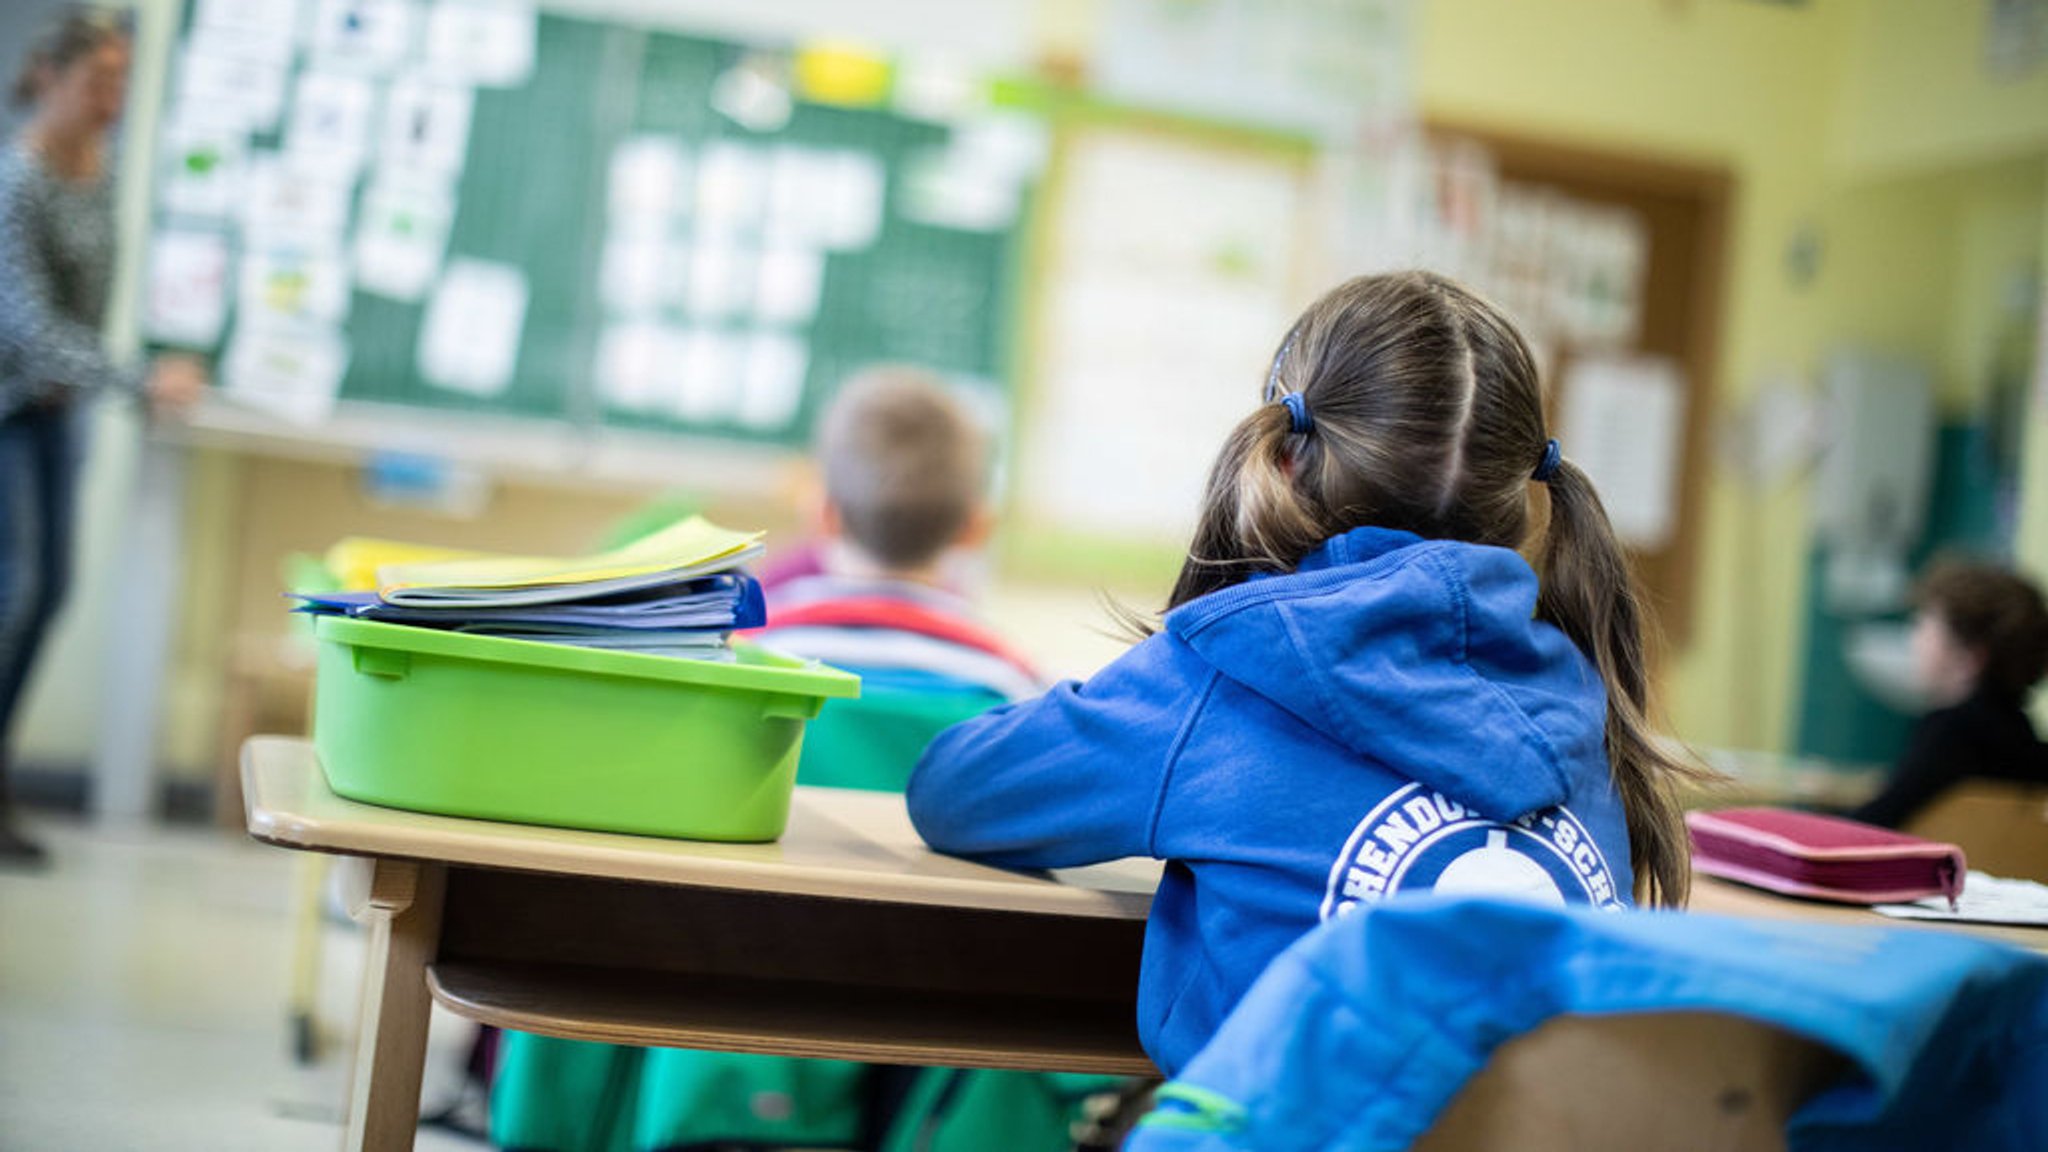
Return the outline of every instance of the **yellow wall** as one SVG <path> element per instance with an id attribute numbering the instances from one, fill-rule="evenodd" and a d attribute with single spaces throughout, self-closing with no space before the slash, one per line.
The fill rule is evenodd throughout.
<path id="1" fill-rule="evenodd" d="M 1800 6 L 1595 0 L 1425 0 L 1417 71 L 1422 105 L 1432 115 L 1569 140 L 1723 164 L 1737 177 L 1716 421 L 1768 379 L 1810 380 L 1830 347 L 1852 341 L 1913 355 L 1936 372 L 1945 406 L 1966 409 L 1983 387 L 1988 306 L 1997 302 L 2015 246 L 2029 254 L 2040 245 L 2041 155 L 2048 147 L 2048 68 L 2020 85 L 1989 82 L 1980 70 L 1985 6 L 1901 0 L 1820 0 Z M 1806 486 L 1796 481 L 1758 492 L 1709 462 L 1693 643 L 1668 670 L 1665 704 L 1680 735 L 1703 744 L 1774 747 L 1785 744 L 1796 711 L 1809 535 Z M 1821 273 L 1804 286 L 1789 276 L 1784 253 L 1803 228 L 1822 237 Z"/>
<path id="2" fill-rule="evenodd" d="M 1991 78 L 1984 70 L 1987 2 L 1951 0 L 1823 0 L 1845 8 L 1848 25 L 1842 82 L 1832 113 L 1828 152 L 1831 164 L 1847 176 L 1868 177 L 1912 169 L 1955 167 L 2039 152 L 2048 137 L 2048 67 L 2036 67 L 2030 76 L 2018 81 Z"/>
<path id="3" fill-rule="evenodd" d="M 2048 371 L 2048 301 L 2040 307 L 2035 375 L 2036 389 L 2030 405 L 2021 499 L 2021 511 L 2018 552 L 2022 566 L 2039 578 L 2048 576 L 2048 394 L 2048 389 L 2039 386 Z M 2043 201 L 2041 223 L 2043 240 L 2040 249 L 2041 267 L 2048 272 L 2048 201 Z M 2044 180 L 2048 180 L 2048 159 L 2042 165 Z"/>
<path id="4" fill-rule="evenodd" d="M 1719 380 L 1712 385 L 1723 409 L 1740 401 L 1765 374 L 1809 372 L 1818 354 L 1821 304 L 1816 292 L 1790 283 L 1781 257 L 1789 241 L 1822 209 L 1825 181 L 1819 144 L 1825 138 L 1847 25 L 1840 5 L 1614 3 L 1609 0 L 1432 0 L 1424 7 L 1417 73 L 1425 112 L 1535 134 L 1723 164 L 1737 177 Z M 1742 489 L 1716 470 L 1706 489 L 1694 639 L 1670 668 L 1665 701 L 1676 729 L 1688 739 L 1717 745 L 1774 746 L 1781 742 L 1791 714 L 1807 532 L 1804 494 L 1795 488 L 1762 494 Z"/>

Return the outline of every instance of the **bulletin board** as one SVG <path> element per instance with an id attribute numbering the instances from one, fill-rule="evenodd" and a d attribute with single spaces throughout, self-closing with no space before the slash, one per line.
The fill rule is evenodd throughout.
<path id="1" fill-rule="evenodd" d="M 1041 128 L 985 109 L 970 78 L 937 97 L 900 62 L 854 62 L 854 75 L 806 81 L 800 48 L 744 44 L 556 15 L 497 0 L 200 0 L 190 6 L 168 73 L 141 312 L 147 342 L 214 356 L 226 397 L 315 428 L 341 408 L 488 413 L 590 429 L 621 427 L 781 445 L 803 444 L 820 400 L 849 372 L 875 361 L 907 361 L 948 373 L 1007 405 L 1024 228 L 1045 146 Z M 803 225 L 854 199 L 824 236 Z M 669 200 L 648 211 L 649 189 Z"/>
<path id="2" fill-rule="evenodd" d="M 1433 138 L 1448 145 L 1475 144 L 1483 149 L 1501 183 L 1555 191 L 1597 211 L 1625 216 L 1640 230 L 1641 260 L 1625 325 L 1584 343 L 1561 338 L 1538 350 L 1544 365 L 1550 421 L 1568 457 L 1595 455 L 1594 436 L 1605 440 L 1630 483 L 1603 487 L 1617 522 L 1643 525 L 1643 542 L 1630 547 L 1632 562 L 1666 640 L 1682 647 L 1690 634 L 1716 380 L 1719 373 L 1728 222 L 1734 179 L 1723 167 L 1600 149 L 1467 125 L 1438 122 L 1428 125 Z M 1650 488 L 1661 508 L 1636 511 L 1630 504 Z M 1635 483 L 1640 474 L 1661 477 L 1655 484 Z M 1574 427 L 1589 441 L 1575 446 Z M 1659 459 L 1643 458 L 1651 446 Z"/>
<path id="3" fill-rule="evenodd" d="M 1311 294 L 1301 221 L 1309 215 L 1316 150 L 1306 137 L 1076 100 L 1057 111 L 1054 155 L 1047 173 L 1027 318 L 1031 350 L 1020 397 L 1018 482 L 1012 517 L 1031 546 L 1028 566 L 1052 576 L 1128 585 L 1169 577 L 1184 553 L 1209 467 L 1230 429 L 1258 404 L 1274 345 Z M 1086 557 L 1085 572 L 1059 558 Z"/>

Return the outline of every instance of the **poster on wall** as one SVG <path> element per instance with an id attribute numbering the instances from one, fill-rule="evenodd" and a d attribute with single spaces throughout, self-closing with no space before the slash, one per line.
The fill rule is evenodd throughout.
<path id="1" fill-rule="evenodd" d="M 519 269 L 502 263 L 463 258 L 451 261 L 427 306 L 418 354 L 420 376 L 437 387 L 478 396 L 499 396 L 509 387 L 515 371 L 528 300 L 528 284 Z"/>
<path id="2" fill-rule="evenodd" d="M 152 239 L 147 267 L 143 329 L 151 341 L 197 349 L 210 349 L 219 343 L 232 299 L 227 238 L 220 233 L 165 228 Z"/>
<path id="3" fill-rule="evenodd" d="M 1575 359 L 1567 371 L 1558 437 L 1571 461 L 1589 476 L 1602 498 L 1618 539 L 1631 548 L 1654 552 L 1670 543 L 1677 525 L 1686 389 L 1678 366 L 1668 358 L 1652 356 L 1604 356 Z"/>

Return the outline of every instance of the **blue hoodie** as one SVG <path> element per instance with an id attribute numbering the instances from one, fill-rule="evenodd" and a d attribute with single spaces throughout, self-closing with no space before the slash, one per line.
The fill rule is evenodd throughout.
<path id="1" fill-rule="evenodd" d="M 2048 959 L 2009 945 L 1919 928 L 1865 928 L 1666 912 L 1603 916 L 1579 909 L 1560 912 L 1497 901 L 1412 899 L 1317 929 L 1275 960 L 1130 1140 L 1123 1152 L 1362 1152 L 1411 1148 L 1502 1043 L 1563 1014 L 1708 1013 L 1738 1016 L 1806 1037 L 1846 1058 L 1838 1079 L 1799 1108 L 1786 1130 L 1793 1152 L 1916 1152 L 1927 1149 L 2027 1152 L 2048 1148 Z"/>
<path id="2" fill-rule="evenodd" d="M 1487 893 L 1625 908 L 1633 886 L 1625 821 L 1604 754 L 1605 692 L 1593 667 L 1556 627 L 1533 620 L 1538 580 L 1516 552 L 1363 527 L 1327 541 L 1291 574 L 1265 577 L 1202 597 L 1168 614 L 1164 629 L 1094 676 L 951 728 L 930 745 L 908 784 L 909 814 L 934 848 L 1009 866 L 1050 869 L 1143 855 L 1168 861 L 1149 921 L 1139 996 L 1139 1034 L 1153 1060 L 1171 1076 L 1207 1041 L 1267 963 L 1315 924 L 1403 890 Z"/>

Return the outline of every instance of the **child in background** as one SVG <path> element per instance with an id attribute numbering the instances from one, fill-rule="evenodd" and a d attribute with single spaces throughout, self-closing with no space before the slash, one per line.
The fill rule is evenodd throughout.
<path id="1" fill-rule="evenodd" d="M 1915 671 L 1932 709 L 1919 721 L 1889 783 L 1882 793 L 1854 812 L 1854 818 L 1887 827 L 1899 828 L 1953 784 L 1974 776 L 2048 785 L 2048 748 L 2039 741 L 2025 710 L 2026 699 L 2048 670 L 2048 608 L 2038 587 L 2021 577 L 1992 565 L 1950 561 L 1932 566 L 1919 585 L 1912 643 Z"/>
<path id="2" fill-rule="evenodd" d="M 778 651 L 821 661 L 862 675 L 862 698 L 830 703 L 806 731 L 800 783 L 900 790 L 928 739 L 950 724 L 1043 687 L 1029 662 L 979 621 L 970 603 L 949 588 L 953 562 L 985 544 L 993 521 L 985 501 L 990 465 L 988 438 L 965 406 L 936 379 L 913 369 L 873 369 L 848 382 L 820 417 L 816 448 L 824 494 L 816 513 L 815 570 L 766 582 L 771 624 L 749 638 Z"/>
<path id="3" fill-rule="evenodd" d="M 1547 437 L 1537 371 L 1525 342 L 1496 309 L 1439 275 L 1409 273 L 1356 279 L 1327 294 L 1294 324 L 1271 363 L 1264 402 L 1233 430 L 1212 470 L 1192 545 L 1159 630 L 1091 679 L 959 725 L 932 742 L 908 787 L 911 818 L 934 848 L 1010 866 L 1047 869 L 1143 855 L 1168 862 L 1149 924 L 1138 1003 L 1141 1039 L 1169 1077 L 1200 1049 L 1267 962 L 1318 922 L 1405 891 L 1492 893 L 1608 907 L 1683 903 L 1688 885 L 1687 839 L 1671 786 L 1691 771 L 1651 741 L 1641 611 L 1625 559 L 1593 487 Z"/>
<path id="4" fill-rule="evenodd" d="M 769 626 L 748 638 L 778 651 L 818 659 L 863 675 L 861 698 L 831 703 L 806 727 L 799 782 L 900 791 L 926 742 L 948 725 L 1042 687 L 1029 665 L 976 619 L 968 602 L 944 588 L 950 559 L 985 542 L 992 522 L 985 501 L 991 456 L 987 435 L 940 380 L 910 369 L 882 367 L 848 381 L 821 416 L 816 447 L 825 490 L 817 512 L 819 538 L 796 574 L 768 573 Z M 686 1147 L 820 1147 L 929 1152 L 1064 1152 L 1083 1099 L 1117 1084 L 1103 1077 L 871 1067 L 843 1062 L 708 1052 L 628 1049 L 508 1032 L 492 1100 L 492 1141 L 513 1152 L 617 1152 Z"/>

